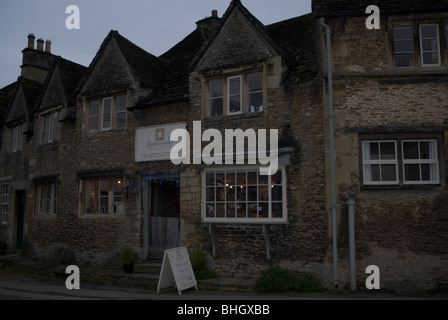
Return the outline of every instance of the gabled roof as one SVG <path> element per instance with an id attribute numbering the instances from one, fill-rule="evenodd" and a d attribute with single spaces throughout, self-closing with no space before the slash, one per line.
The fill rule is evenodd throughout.
<path id="1" fill-rule="evenodd" d="M 145 107 L 152 106 L 189 101 L 189 75 L 192 67 L 191 64 L 198 52 L 202 47 L 213 31 L 203 26 L 198 27 L 180 42 L 159 57 L 165 64 L 164 76 L 160 81 L 158 86 L 146 97 L 140 101 L 134 106 L 128 109 L 137 109 Z"/>
<path id="2" fill-rule="evenodd" d="M 52 107 L 52 101 L 49 101 L 48 100 L 47 94 L 51 94 L 47 91 L 53 89 L 48 87 L 57 73 L 60 78 L 55 80 L 60 82 L 60 86 L 62 90 L 69 107 L 75 106 L 75 100 L 76 98 L 75 91 L 80 81 L 86 72 L 87 68 L 81 65 L 71 61 L 65 59 L 61 57 L 56 57 L 52 68 L 48 75 L 44 84 L 45 90 L 41 99 L 42 104 L 39 105 L 39 109 L 45 108 Z M 53 101 L 55 103 L 60 103 L 63 101 Z"/>
<path id="3" fill-rule="evenodd" d="M 152 88 L 156 87 L 162 77 L 164 68 L 166 67 L 163 60 L 158 58 L 139 47 L 118 33 L 119 31 L 111 30 L 101 45 L 97 53 L 88 68 L 76 91 L 78 93 L 84 86 L 89 78 L 90 74 L 101 59 L 106 49 L 111 42 L 115 43 L 120 51 L 125 62 L 129 72 L 135 83 L 139 83 L 141 87 L 147 87 Z"/>
<path id="4" fill-rule="evenodd" d="M 18 79 L 16 89 L 13 95 L 13 98 L 7 109 L 7 117 L 5 123 L 7 124 L 12 123 L 18 121 L 25 120 L 27 116 L 29 116 L 33 114 L 39 104 L 40 99 L 44 86 L 44 85 L 38 82 L 24 78 L 21 75 Z"/>
<path id="5" fill-rule="evenodd" d="M 382 14 L 398 14 L 403 13 L 407 14 L 412 13 L 421 13 L 447 11 L 448 9 L 448 0 L 336 0 L 312 0 L 312 10 L 316 15 L 317 17 L 326 16 L 330 17 L 343 15 L 348 16 L 361 16 L 365 15 L 366 8 L 370 5 L 377 5 L 379 8 Z"/>
<path id="6" fill-rule="evenodd" d="M 2 128 L 4 123 L 6 119 L 7 109 L 10 104 L 11 103 L 18 84 L 17 80 L 16 82 L 10 84 L 0 89 L 0 129 Z"/>
<path id="7" fill-rule="evenodd" d="M 213 32 L 208 40 L 201 49 L 196 56 L 192 63 L 193 67 L 200 63 L 201 60 L 204 56 L 209 48 L 213 43 L 228 20 L 231 16 L 235 9 L 239 10 L 255 29 L 265 42 L 275 51 L 280 54 L 282 54 L 282 51 L 266 32 L 265 26 L 242 4 L 240 0 L 232 0 L 232 1 L 221 19 L 221 23 L 219 27 Z"/>

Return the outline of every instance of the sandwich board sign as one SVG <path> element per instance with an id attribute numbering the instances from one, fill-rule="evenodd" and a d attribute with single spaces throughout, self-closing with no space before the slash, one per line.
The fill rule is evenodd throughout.
<path id="1" fill-rule="evenodd" d="M 158 284 L 157 293 L 159 293 L 161 289 L 164 289 L 173 286 L 178 290 L 180 296 L 182 291 L 189 288 L 194 287 L 198 290 L 196 281 L 187 250 L 185 247 L 179 247 L 165 250 Z"/>

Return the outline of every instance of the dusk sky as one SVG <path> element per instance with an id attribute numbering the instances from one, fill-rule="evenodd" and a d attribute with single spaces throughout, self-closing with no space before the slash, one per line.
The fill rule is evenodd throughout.
<path id="1" fill-rule="evenodd" d="M 196 28 L 195 22 L 211 15 L 212 10 L 217 10 L 221 18 L 231 1 L 227 0 L 82 0 L 0 0 L 0 88 L 16 81 L 20 73 L 20 66 L 22 62 L 22 51 L 27 45 L 27 35 L 32 32 L 37 39 L 52 40 L 51 53 L 85 66 L 89 65 L 110 30 L 115 30 L 132 42 L 157 57 L 167 51 Z M 311 0 L 241 0 L 244 6 L 265 25 L 295 17 L 311 12 Z M 65 12 L 68 5 L 76 5 L 80 12 L 80 29 L 66 29 L 66 20 L 71 15 Z"/>

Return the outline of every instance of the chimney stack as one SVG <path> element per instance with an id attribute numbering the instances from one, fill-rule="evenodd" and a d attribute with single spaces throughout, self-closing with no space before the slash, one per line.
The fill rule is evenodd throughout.
<path id="1" fill-rule="evenodd" d="M 45 45 L 45 52 L 51 53 L 51 40 L 46 40 Z"/>
<path id="2" fill-rule="evenodd" d="M 35 37 L 33 33 L 30 33 L 28 36 L 28 48 L 30 49 L 34 49 L 34 43 Z"/>
<path id="3" fill-rule="evenodd" d="M 218 11 L 216 10 L 212 10 L 212 17 L 218 17 Z"/>
<path id="4" fill-rule="evenodd" d="M 42 38 L 39 38 L 37 41 L 37 50 L 39 51 L 43 51 L 44 41 Z"/>

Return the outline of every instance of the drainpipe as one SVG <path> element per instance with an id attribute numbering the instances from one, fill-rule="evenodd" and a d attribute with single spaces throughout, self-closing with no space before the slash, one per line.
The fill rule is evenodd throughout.
<path id="1" fill-rule="evenodd" d="M 348 207 L 348 217 L 349 239 L 350 263 L 350 277 L 351 291 L 356 291 L 357 288 L 356 283 L 356 265 L 355 242 L 355 233 L 354 214 L 354 210 L 355 202 L 353 194 L 348 194 L 346 203 Z"/>
<path id="2" fill-rule="evenodd" d="M 329 26 L 324 22 L 324 18 L 320 18 L 320 24 L 325 30 L 326 38 L 327 58 L 328 80 L 328 92 L 329 114 L 329 124 L 330 146 L 330 158 L 331 180 L 331 202 L 330 204 L 332 216 L 333 259 L 333 266 L 334 288 L 338 289 L 338 265 L 337 242 L 337 215 L 336 208 L 337 210 L 336 193 L 335 163 L 334 122 L 333 93 L 333 82 L 332 63 L 331 40 L 331 31 Z"/>

